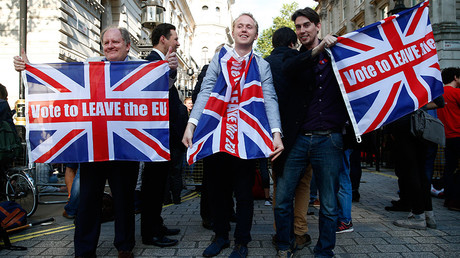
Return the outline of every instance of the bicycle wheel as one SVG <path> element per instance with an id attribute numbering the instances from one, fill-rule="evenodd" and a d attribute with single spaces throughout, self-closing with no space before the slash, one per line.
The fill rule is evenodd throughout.
<path id="1" fill-rule="evenodd" d="M 32 183 L 27 176 L 21 173 L 17 173 L 10 176 L 8 182 L 7 180 L 6 189 L 7 198 L 9 201 L 13 201 L 21 205 L 21 206 L 27 213 L 28 218 L 36 211 L 38 203 L 38 196 L 35 188 Z"/>

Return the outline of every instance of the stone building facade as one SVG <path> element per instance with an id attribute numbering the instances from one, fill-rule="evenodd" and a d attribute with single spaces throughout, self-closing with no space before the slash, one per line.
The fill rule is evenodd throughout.
<path id="1" fill-rule="evenodd" d="M 422 1 L 416 0 L 406 0 L 402 1 L 384 0 L 314 0 L 318 3 L 316 10 L 320 15 L 322 23 L 321 35 L 332 34 L 342 35 L 378 21 L 389 16 L 390 11 L 395 9 L 395 2 L 403 2 L 406 7 L 411 7 Z M 460 0 L 430 0 L 430 18 L 437 47 L 439 61 L 442 68 L 453 66 L 459 66 L 460 54 Z"/>
<path id="2" fill-rule="evenodd" d="M 163 22 L 171 23 L 176 26 L 179 39 L 181 45 L 178 50 L 179 64 L 177 86 L 182 93 L 187 95 L 194 85 L 198 74 L 205 60 L 203 56 L 203 48 L 208 47 L 211 53 L 220 42 L 231 42 L 228 32 L 231 27 L 231 6 L 236 0 L 75 0 L 27 0 L 27 39 L 26 50 L 30 61 L 34 63 L 75 62 L 83 61 L 89 56 L 103 55 L 100 43 L 100 35 L 102 30 L 109 25 L 114 24 L 129 29 L 131 40 L 130 56 L 145 57 L 151 50 L 150 33 L 154 25 Z M 3 47 L 0 56 L 0 70 L 2 74 L 0 82 L 8 88 L 10 105 L 14 107 L 14 102 L 19 99 L 19 75 L 14 69 L 12 63 L 12 57 L 19 54 L 20 1 L 24 0 L 0 1 L 0 43 Z M 143 23 L 143 13 L 149 5 L 155 5 L 162 12 L 154 15 L 155 22 Z M 214 10 L 213 14 L 203 12 L 204 6 L 208 6 L 209 10 Z"/>

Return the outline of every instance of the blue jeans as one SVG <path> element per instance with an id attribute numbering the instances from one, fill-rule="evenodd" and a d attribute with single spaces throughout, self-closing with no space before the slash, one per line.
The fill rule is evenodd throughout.
<path id="1" fill-rule="evenodd" d="M 352 149 L 348 149 L 344 151 L 343 161 L 344 163 L 343 169 L 339 173 L 339 190 L 337 195 L 339 207 L 339 221 L 342 222 L 348 223 L 352 220 L 351 216 L 352 200 L 352 187 L 350 177 L 350 156 L 353 151 Z"/>
<path id="2" fill-rule="evenodd" d="M 320 205 L 319 220 L 319 238 L 314 250 L 315 256 L 322 257 L 333 256 L 333 248 L 335 247 L 337 222 L 338 216 L 337 199 L 337 195 L 339 184 L 339 173 L 343 168 L 343 147 L 342 134 L 338 133 L 334 133 L 327 135 L 313 135 L 311 136 L 299 135 L 296 141 L 287 157 L 283 173 L 277 179 L 276 198 L 276 202 L 274 210 L 276 226 L 277 243 L 279 250 L 286 250 L 293 246 L 295 239 L 293 227 L 293 202 L 295 190 L 298 183 L 306 171 L 308 165 L 311 164 L 316 180 L 316 184 L 319 190 Z"/>
<path id="3" fill-rule="evenodd" d="M 310 202 L 314 202 L 317 198 L 318 200 L 318 187 L 316 185 L 316 180 L 314 174 L 312 174 L 312 177 L 310 185 Z"/>
<path id="4" fill-rule="evenodd" d="M 68 215 L 73 216 L 77 214 L 78 207 L 80 200 L 80 169 L 78 166 L 78 169 L 72 184 L 71 193 L 70 197 L 67 203 L 64 208 Z"/>

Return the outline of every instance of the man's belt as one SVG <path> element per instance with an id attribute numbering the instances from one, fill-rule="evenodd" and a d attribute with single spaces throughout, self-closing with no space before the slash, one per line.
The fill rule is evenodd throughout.
<path id="1" fill-rule="evenodd" d="M 333 133 L 336 133 L 336 131 L 332 130 L 314 130 L 312 131 L 305 131 L 302 133 L 306 136 L 319 135 L 324 136 L 329 135 Z"/>

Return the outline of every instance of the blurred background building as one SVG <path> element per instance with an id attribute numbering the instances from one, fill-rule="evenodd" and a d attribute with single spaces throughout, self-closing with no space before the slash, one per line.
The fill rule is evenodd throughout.
<path id="1" fill-rule="evenodd" d="M 152 30 L 157 24 L 165 22 L 170 23 L 176 26 L 179 39 L 181 45 L 178 50 L 179 64 L 177 81 L 176 86 L 183 96 L 190 95 L 199 73 L 203 65 L 209 63 L 214 53 L 214 49 L 221 43 L 232 43 L 231 34 L 231 23 L 232 19 L 231 8 L 236 0 L 33 0 L 9 0 L 0 2 L 0 43 L 2 47 L 0 54 L 0 70 L 2 74 L 0 82 L 8 88 L 10 105 L 14 108 L 14 103 L 25 95 L 20 90 L 20 76 L 14 69 L 12 64 L 13 56 L 20 54 L 20 41 L 25 48 L 30 61 L 36 63 L 71 62 L 80 62 L 91 56 L 103 55 L 100 43 L 100 35 L 102 30 L 109 25 L 114 24 L 129 29 L 132 47 L 129 54 L 143 58 L 152 50 L 150 35 Z M 26 15 L 24 26 L 20 23 L 22 15 Z"/>
<path id="2" fill-rule="evenodd" d="M 320 15 L 322 23 L 322 35 L 330 34 L 342 35 L 373 23 L 385 18 L 392 14 L 413 6 L 424 1 L 414 0 L 314 0 L 318 3 L 316 10 Z M 459 66 L 460 54 L 460 0 L 430 0 L 430 18 L 436 43 L 437 50 L 441 68 L 453 66 Z"/>

